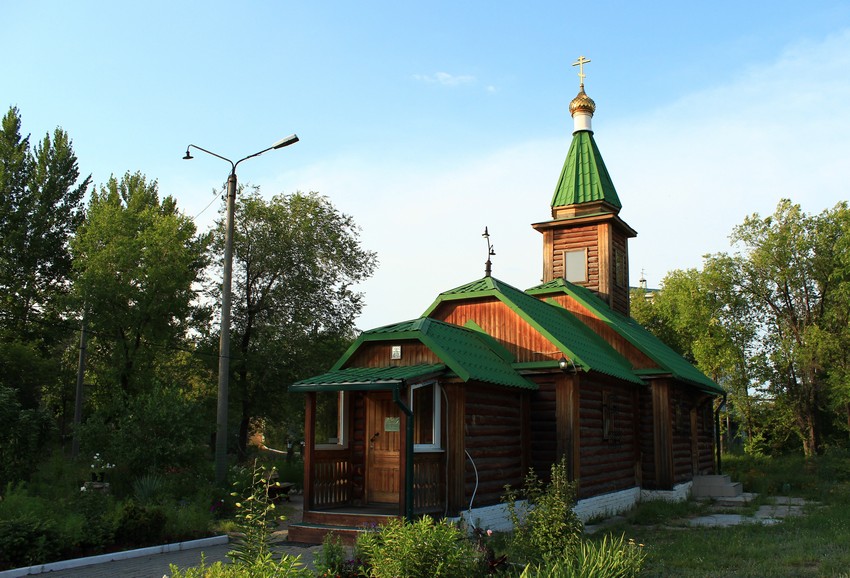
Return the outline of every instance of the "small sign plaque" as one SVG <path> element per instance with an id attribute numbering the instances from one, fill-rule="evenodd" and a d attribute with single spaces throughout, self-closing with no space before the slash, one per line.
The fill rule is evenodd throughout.
<path id="1" fill-rule="evenodd" d="M 400 417 L 386 417 L 384 421 L 384 432 L 400 432 Z"/>
<path id="2" fill-rule="evenodd" d="M 394 345 L 391 349 L 391 359 L 394 360 L 400 360 L 402 355 L 401 345 Z"/>

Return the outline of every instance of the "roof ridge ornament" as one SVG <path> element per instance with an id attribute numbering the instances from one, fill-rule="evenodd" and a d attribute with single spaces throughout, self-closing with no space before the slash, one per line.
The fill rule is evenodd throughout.
<path id="1" fill-rule="evenodd" d="M 486 240 L 488 248 L 488 257 L 485 263 L 485 277 L 491 277 L 492 267 L 492 263 L 490 257 L 495 255 L 494 246 L 490 242 L 488 228 L 489 227 L 485 226 L 485 230 L 482 236 Z"/>

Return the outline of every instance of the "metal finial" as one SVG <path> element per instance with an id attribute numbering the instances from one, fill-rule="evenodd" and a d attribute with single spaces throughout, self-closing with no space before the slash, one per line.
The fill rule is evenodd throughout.
<path id="1" fill-rule="evenodd" d="M 482 236 L 486 239 L 488 248 L 488 256 L 487 260 L 485 264 L 485 276 L 490 278 L 492 269 L 492 263 L 490 257 L 495 255 L 494 247 L 490 242 L 488 229 L 485 225 L 485 230 Z"/>

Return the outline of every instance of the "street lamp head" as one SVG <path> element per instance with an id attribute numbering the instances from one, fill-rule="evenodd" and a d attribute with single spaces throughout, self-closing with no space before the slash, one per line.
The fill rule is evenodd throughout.
<path id="1" fill-rule="evenodd" d="M 190 153 L 188 146 L 184 158 L 183 156 L 183 160 L 190 160 L 194 158 Z"/>
<path id="2" fill-rule="evenodd" d="M 279 149 L 290 145 L 295 143 L 299 141 L 299 137 L 295 134 L 293 134 L 284 138 L 272 145 L 271 149 Z"/>

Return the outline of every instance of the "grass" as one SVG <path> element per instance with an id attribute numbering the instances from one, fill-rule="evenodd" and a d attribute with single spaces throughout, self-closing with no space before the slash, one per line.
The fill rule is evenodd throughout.
<path id="1" fill-rule="evenodd" d="M 641 576 L 712 577 L 817 576 L 850 576 L 850 454 L 840 452 L 808 460 L 794 456 L 770 459 L 765 458 L 727 457 L 723 468 L 735 480 L 744 481 L 744 491 L 761 492 L 760 503 L 769 503 L 774 496 L 783 495 L 802 497 L 818 503 L 807 507 L 805 516 L 785 520 L 773 526 L 747 524 L 725 528 L 685 528 L 684 518 L 700 515 L 702 506 L 691 501 L 684 504 L 647 503 L 640 506 L 626 517 L 626 521 L 610 528 L 605 533 L 616 536 L 623 535 L 645 545 L 647 557 Z M 741 513 L 752 513 L 752 508 Z"/>

